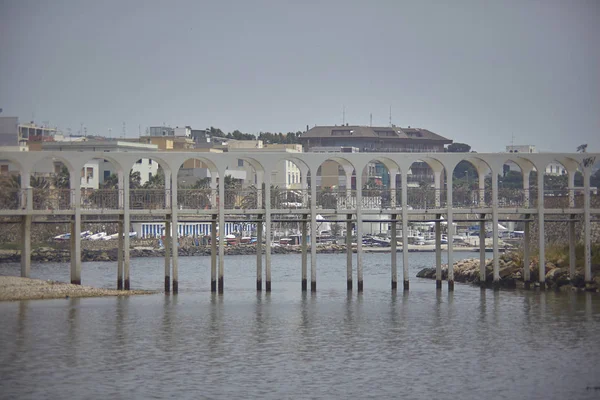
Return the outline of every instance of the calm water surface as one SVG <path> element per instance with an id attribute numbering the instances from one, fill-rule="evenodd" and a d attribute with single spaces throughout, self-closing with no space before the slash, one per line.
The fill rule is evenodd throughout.
<path id="1" fill-rule="evenodd" d="M 180 294 L 176 296 L 154 295 L 125 298 L 98 298 L 9 302 L 0 303 L 0 399 L 28 399 L 95 398 L 112 399 L 181 398 L 415 398 L 513 399 L 517 398 L 600 399 L 600 349 L 597 332 L 600 325 L 600 296 L 588 293 L 541 293 L 518 291 L 495 292 L 457 283 L 455 292 L 435 291 L 435 282 L 413 278 L 420 268 L 434 265 L 434 253 L 410 253 L 411 292 L 390 292 L 389 254 L 365 254 L 365 292 L 360 295 L 345 290 L 345 255 L 318 255 L 318 294 L 300 292 L 300 255 L 273 255 L 273 293 L 255 293 L 255 256 L 227 256 L 224 296 L 210 294 L 210 259 L 206 257 L 180 257 Z M 132 288 L 161 289 L 163 284 L 163 260 L 158 258 L 132 259 Z M 83 264 L 83 284 L 104 287 L 115 287 L 116 264 L 91 262 Z M 68 264 L 39 264 L 32 267 L 32 277 L 69 281 Z M 18 264 L 0 264 L 0 275 L 19 275 Z"/>

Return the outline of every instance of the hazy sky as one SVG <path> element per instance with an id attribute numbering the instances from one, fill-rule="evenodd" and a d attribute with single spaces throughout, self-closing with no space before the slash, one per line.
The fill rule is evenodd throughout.
<path id="1" fill-rule="evenodd" d="M 600 0 L 434 1 L 316 1 L 166 1 L 0 0 L 0 109 L 25 121 L 47 122 L 65 131 L 78 132 L 82 122 L 90 134 L 121 135 L 125 121 L 128 137 L 138 136 L 138 129 L 165 123 L 172 126 L 219 127 L 225 131 L 239 129 L 245 132 L 305 130 L 306 126 L 341 124 L 344 105 L 347 123 L 368 125 L 371 112 L 374 125 L 388 125 L 391 105 L 393 124 L 426 128 L 456 141 L 470 143 L 476 151 L 501 151 L 511 143 L 535 145 L 542 151 L 574 151 L 578 144 L 589 143 L 588 151 L 600 151 Z"/>

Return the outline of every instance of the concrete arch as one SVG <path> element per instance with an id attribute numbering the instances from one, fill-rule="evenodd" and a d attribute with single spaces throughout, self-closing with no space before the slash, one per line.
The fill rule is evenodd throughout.
<path id="1" fill-rule="evenodd" d="M 66 158 L 53 152 L 53 154 L 48 154 L 41 157 L 34 159 L 29 172 L 31 173 L 36 172 L 35 170 L 36 166 L 40 163 L 48 160 L 55 161 L 59 161 L 63 163 L 68 169 L 70 174 L 73 174 L 75 171 L 73 164 Z"/>
<path id="2" fill-rule="evenodd" d="M 190 160 L 198 160 L 206 164 L 211 172 L 217 172 L 218 174 L 218 168 L 214 162 L 210 159 L 205 157 L 199 156 L 188 156 L 187 153 L 185 157 L 182 161 L 180 160 L 176 160 L 176 164 L 173 167 L 173 172 L 177 172 L 178 173 L 179 171 L 186 162 Z"/>
<path id="3" fill-rule="evenodd" d="M 133 168 L 136 162 L 142 159 L 150 159 L 157 162 L 160 167 L 162 168 L 163 172 L 167 173 L 168 172 L 172 172 L 169 164 L 164 158 L 158 157 L 151 153 L 149 153 L 139 157 L 135 157 L 135 159 L 132 164 L 131 161 L 128 161 L 127 164 L 123 165 L 124 172 L 131 171 Z"/>
<path id="4" fill-rule="evenodd" d="M 3 159 L 15 165 L 19 172 L 19 174 L 23 174 L 24 172 L 26 173 L 27 171 L 24 171 L 24 165 L 15 157 L 11 157 L 11 153 L 7 153 L 6 156 L 3 156 Z"/>

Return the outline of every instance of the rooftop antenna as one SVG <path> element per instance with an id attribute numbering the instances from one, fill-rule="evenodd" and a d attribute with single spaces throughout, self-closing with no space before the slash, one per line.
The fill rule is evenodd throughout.
<path id="1" fill-rule="evenodd" d="M 121 138 L 124 138 L 126 135 L 126 124 L 127 123 L 123 122 L 122 134 Z"/>
<path id="2" fill-rule="evenodd" d="M 138 127 L 138 133 L 140 137 L 141 135 L 141 124 L 139 124 Z"/>
<path id="3" fill-rule="evenodd" d="M 371 112 L 370 115 L 370 127 L 372 127 L 373 117 Z"/>
<path id="4" fill-rule="evenodd" d="M 392 124 L 392 108 L 390 104 L 389 111 L 389 125 L 391 128 Z"/>
<path id="5" fill-rule="evenodd" d="M 514 133 L 512 133 L 511 142 L 511 150 L 514 150 Z"/>
<path id="6" fill-rule="evenodd" d="M 345 104 L 343 107 L 343 122 L 342 124 L 344 127 L 345 123 Z"/>
<path id="7" fill-rule="evenodd" d="M 109 140 L 112 138 L 112 128 L 108 128 Z"/>

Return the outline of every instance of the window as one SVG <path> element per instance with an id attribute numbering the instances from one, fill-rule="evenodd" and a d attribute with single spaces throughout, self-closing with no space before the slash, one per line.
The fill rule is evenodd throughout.
<path id="1" fill-rule="evenodd" d="M 7 165 L 4 165 L 0 166 L 0 174 L 3 175 L 7 175 L 9 171 L 9 166 Z"/>
<path id="2" fill-rule="evenodd" d="M 152 178 L 152 174 L 150 171 L 148 174 L 148 180 L 151 180 Z"/>
<path id="3" fill-rule="evenodd" d="M 149 159 L 149 165 L 152 165 L 152 159 Z"/>
<path id="4" fill-rule="evenodd" d="M 238 159 L 238 167 L 243 167 L 244 165 L 244 161 L 242 159 Z"/>

